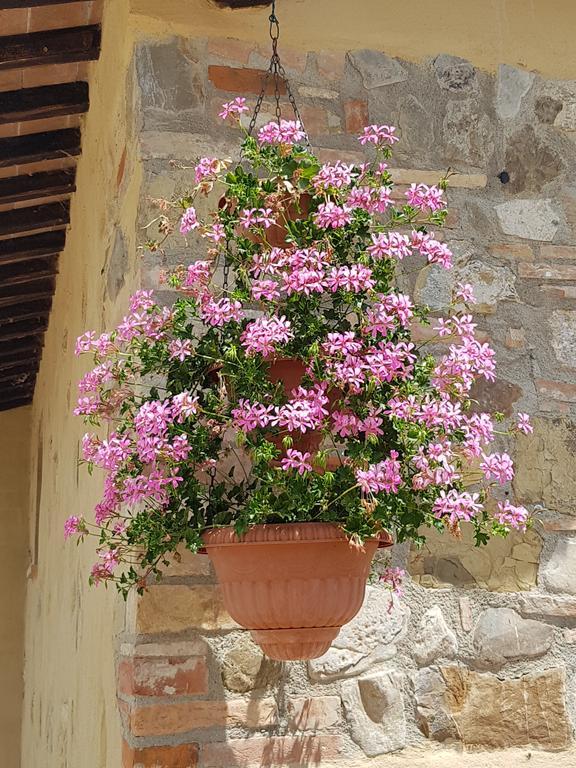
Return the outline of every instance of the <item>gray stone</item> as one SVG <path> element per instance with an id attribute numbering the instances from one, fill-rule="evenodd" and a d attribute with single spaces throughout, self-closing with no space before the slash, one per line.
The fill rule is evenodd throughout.
<path id="1" fill-rule="evenodd" d="M 424 666 L 439 658 L 453 658 L 457 652 L 458 648 L 457 638 L 446 622 L 439 606 L 435 605 L 428 609 L 423 616 L 418 627 L 414 651 L 414 655 L 418 664 Z"/>
<path id="2" fill-rule="evenodd" d="M 406 745 L 406 722 L 402 692 L 404 676 L 400 672 L 392 671 L 343 682 L 341 689 L 341 697 L 352 738 L 362 749 L 368 757 L 373 757 L 386 753 L 401 749 Z"/>
<path id="3" fill-rule="evenodd" d="M 492 266 L 476 259 L 467 263 L 458 263 L 457 257 L 455 267 L 451 270 L 439 270 L 433 267 L 425 267 L 418 276 L 416 287 L 416 293 L 418 300 L 436 310 L 445 309 L 450 303 L 454 286 L 459 282 L 472 284 L 477 301 L 476 311 L 488 313 L 493 311 L 498 301 L 517 297 L 515 286 L 516 276 L 510 268 L 503 266 Z"/>
<path id="4" fill-rule="evenodd" d="M 552 241 L 560 224 L 559 216 L 550 199 L 516 199 L 497 205 L 495 209 L 502 231 L 507 234 L 516 236 L 526 239 L 545 241 Z"/>
<path id="5" fill-rule="evenodd" d="M 476 84 L 476 73 L 474 68 L 470 62 L 458 57 L 445 54 L 441 54 L 434 59 L 433 66 L 437 80 L 441 88 L 448 91 L 463 92 L 475 90 Z"/>
<path id="6" fill-rule="evenodd" d="M 483 665 L 498 667 L 509 661 L 516 660 L 523 657 L 538 657 L 547 652 L 551 646 L 554 638 L 554 631 L 550 626 L 534 620 L 522 618 L 516 611 L 508 608 L 489 608 L 481 614 L 474 628 L 472 639 L 474 649 Z"/>
<path id="7" fill-rule="evenodd" d="M 245 693 L 249 691 L 264 688 L 278 681 L 282 675 L 282 664 L 266 658 L 260 650 L 252 641 L 246 632 L 225 655 L 222 664 L 222 679 L 225 686 L 228 690 L 238 693 Z"/>
<path id="8" fill-rule="evenodd" d="M 557 358 L 561 363 L 576 369 L 576 311 L 564 310 L 556 310 L 550 314 L 549 322 L 552 332 L 551 342 Z"/>
<path id="9" fill-rule="evenodd" d="M 407 631 L 409 610 L 405 603 L 393 596 L 385 589 L 368 586 L 363 607 L 357 616 L 343 628 L 327 653 L 317 659 L 308 662 L 309 676 L 314 680 L 326 680 L 350 677 L 364 672 L 372 665 L 392 658 L 396 652 L 396 644 L 403 639 Z"/>
<path id="10" fill-rule="evenodd" d="M 551 592 L 558 593 L 576 594 L 576 539 L 568 538 L 560 538 L 556 543 L 550 556 L 547 562 L 540 567 L 540 579 L 543 585 L 548 588 Z"/>
<path id="11" fill-rule="evenodd" d="M 190 114 L 204 109 L 206 85 L 205 87 L 201 43 L 177 38 L 164 43 L 140 45 L 136 51 L 136 69 L 144 118 L 145 129 L 182 130 L 190 131 Z"/>
<path id="12" fill-rule="evenodd" d="M 505 64 L 499 66 L 497 82 L 496 105 L 498 116 L 504 119 L 509 119 L 515 117 L 518 113 L 520 109 L 522 99 L 529 91 L 535 78 L 534 74 Z"/>
<path id="13" fill-rule="evenodd" d="M 554 120 L 554 126 L 558 127 L 567 131 L 576 131 L 576 101 L 569 101 L 571 102 L 566 102 L 562 105 L 562 109 Z"/>
<path id="14" fill-rule="evenodd" d="M 395 83 L 405 81 L 408 77 L 408 73 L 397 60 L 387 56 L 383 53 L 367 49 L 352 51 L 348 53 L 348 58 L 353 67 L 358 71 L 362 78 L 363 84 L 365 88 L 370 89 Z"/>
<path id="15" fill-rule="evenodd" d="M 555 180 L 564 169 L 563 163 L 557 152 L 536 134 L 532 125 L 524 126 L 524 127 L 512 136 L 507 147 L 504 167 L 509 174 L 510 180 L 507 186 L 508 191 L 515 193 L 527 191 L 532 192 L 538 192 L 547 184 Z"/>
<path id="16" fill-rule="evenodd" d="M 419 670 L 413 677 L 413 683 L 416 706 L 416 716 L 419 727 L 427 738 L 443 741 L 456 735 L 455 725 L 451 715 L 444 706 L 444 699 L 446 691 L 446 682 L 440 670 L 434 666 Z"/>
<path id="17" fill-rule="evenodd" d="M 537 98 L 535 105 L 535 114 L 539 121 L 544 124 L 554 124 L 556 118 L 563 107 L 563 105 L 561 101 L 551 96 L 545 95 Z"/>
<path id="18" fill-rule="evenodd" d="M 459 163 L 466 162 L 478 166 L 485 167 L 494 149 L 494 131 L 489 117 L 475 100 L 470 99 L 466 100 L 452 100 L 448 102 L 443 123 L 443 133 L 447 159 Z"/>

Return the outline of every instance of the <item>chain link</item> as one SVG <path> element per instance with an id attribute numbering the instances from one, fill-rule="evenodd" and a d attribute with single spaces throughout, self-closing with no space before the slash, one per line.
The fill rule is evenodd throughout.
<path id="1" fill-rule="evenodd" d="M 305 133 L 305 144 L 309 147 L 309 139 L 304 127 L 303 122 L 286 74 L 278 53 L 278 42 L 280 34 L 280 27 L 278 18 L 275 11 L 277 3 L 273 0 L 271 13 L 269 17 L 270 29 L 270 37 L 272 41 L 272 54 L 269 67 L 264 77 L 263 82 L 248 129 L 248 134 L 252 136 L 271 77 L 274 83 L 275 115 L 276 120 L 280 125 L 281 117 L 281 83 L 284 83 L 288 100 L 296 117 Z"/>

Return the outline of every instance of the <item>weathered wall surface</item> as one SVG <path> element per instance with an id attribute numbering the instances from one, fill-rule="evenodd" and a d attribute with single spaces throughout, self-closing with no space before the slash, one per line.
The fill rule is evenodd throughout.
<path id="1" fill-rule="evenodd" d="M 209 565 L 201 557 L 189 558 L 133 606 L 119 661 L 119 689 L 126 742 L 125 765 L 199 765 L 205 767 L 336 764 L 427 765 L 428 756 L 451 765 L 489 765 L 492 758 L 475 756 L 475 750 L 507 749 L 510 765 L 522 765 L 534 748 L 542 765 L 572 764 L 575 714 L 576 529 L 573 451 L 576 433 L 572 419 L 576 397 L 574 353 L 576 257 L 575 117 L 576 81 L 551 80 L 505 64 L 490 75 L 462 59 L 442 53 L 417 64 L 360 46 L 349 52 L 284 49 L 284 61 L 314 146 L 325 159 L 363 159 L 354 136 L 366 122 L 397 124 L 403 134 L 394 161 L 400 192 L 410 181 L 435 181 L 452 167 L 451 214 L 445 236 L 457 258 L 451 274 L 427 269 L 402 278 L 420 301 L 441 310 L 455 280 L 473 283 L 479 299 L 475 321 L 499 354 L 499 380 L 493 391 L 480 387 L 475 396 L 486 407 L 505 412 L 527 411 L 534 416 L 535 434 L 511 446 L 518 464 L 517 499 L 534 506 L 538 520 L 533 530 L 477 551 L 468 539 L 433 536 L 421 552 L 397 546 L 393 561 L 411 572 L 406 598 L 392 603 L 386 590 L 370 586 L 364 610 L 321 660 L 283 666 L 267 662 L 223 610 Z M 215 117 L 220 103 L 239 94 L 255 97 L 266 52 L 240 40 L 177 38 L 140 43 L 134 61 L 140 90 L 141 148 L 148 196 L 170 196 L 186 190 L 188 175 L 168 163 L 189 165 L 197 155 L 220 153 L 234 156 L 238 135 Z M 169 252 L 163 262 L 144 256 L 143 285 L 159 289 L 159 268 L 199 255 L 194 250 Z"/>
<path id="2" fill-rule="evenodd" d="M 99 331 L 120 319 L 139 269 L 136 257 L 134 216 L 139 186 L 138 168 L 132 149 L 127 75 L 131 52 L 123 33 L 126 25 L 125 4 L 111 0 L 105 10 L 102 58 L 91 71 L 91 105 L 83 135 L 83 155 L 78 167 L 77 192 L 72 203 L 70 231 L 59 264 L 60 272 L 31 415 L 30 528 L 30 575 L 26 607 L 25 694 L 23 715 L 22 768 L 112 768 L 119 765 L 121 743 L 115 695 L 114 638 L 122 627 L 124 605 L 112 591 L 89 589 L 87 579 L 94 556 L 93 549 L 63 542 L 63 523 L 69 515 L 93 506 L 98 497 L 100 478 L 91 480 L 83 470 L 76 468 L 84 425 L 72 413 L 76 396 L 76 383 L 88 366 L 88 360 L 73 357 L 75 338 L 88 327 Z M 0 763 L 7 768 L 16 768 L 19 762 L 7 760 L 3 749 Z M 14 453 L 2 445 L 2 456 L 14 457 Z"/>
<path id="3" fill-rule="evenodd" d="M 24 611 L 28 557 L 28 486 L 30 409 L 26 407 L 0 414 L 0 515 L 2 534 L 0 538 L 0 688 L 2 695 L 0 702 L 0 733 L 2 737 L 2 755 L 7 767 L 18 766 L 20 754 L 21 706 L 23 695 L 23 659 Z"/>

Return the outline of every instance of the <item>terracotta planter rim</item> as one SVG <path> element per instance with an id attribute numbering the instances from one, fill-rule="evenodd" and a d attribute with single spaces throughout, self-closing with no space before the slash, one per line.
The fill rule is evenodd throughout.
<path id="1" fill-rule="evenodd" d="M 205 547 L 222 547 L 243 545 L 306 544 L 328 543 L 335 541 L 348 541 L 347 535 L 337 523 L 325 523 L 305 522 L 301 523 L 267 524 L 259 524 L 250 528 L 243 537 L 239 537 L 232 526 L 227 526 L 207 530 L 202 535 Z M 384 530 L 379 536 L 367 538 L 366 541 L 377 541 L 379 547 L 385 547 L 392 546 L 393 542 L 392 536 Z"/>

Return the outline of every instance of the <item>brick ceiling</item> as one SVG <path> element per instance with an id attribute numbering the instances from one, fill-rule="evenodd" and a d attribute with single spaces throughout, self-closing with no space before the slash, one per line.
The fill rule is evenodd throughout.
<path id="1" fill-rule="evenodd" d="M 55 286 L 59 255 L 65 244 L 71 197 L 75 190 L 76 164 L 81 151 L 82 116 L 89 106 L 88 62 L 97 58 L 100 50 L 101 0 L 0 0 L 0 411 L 31 403 Z"/>

